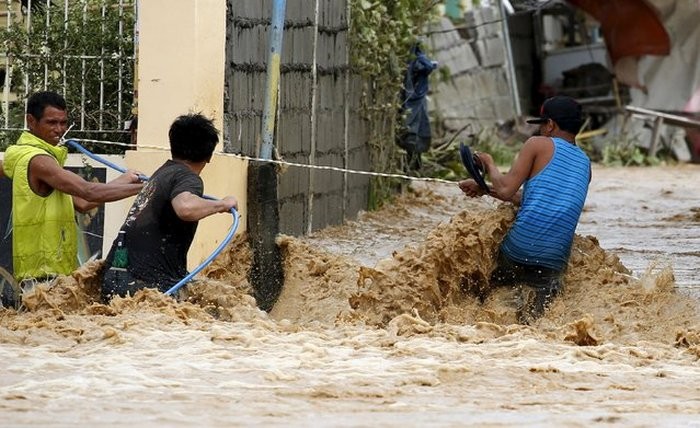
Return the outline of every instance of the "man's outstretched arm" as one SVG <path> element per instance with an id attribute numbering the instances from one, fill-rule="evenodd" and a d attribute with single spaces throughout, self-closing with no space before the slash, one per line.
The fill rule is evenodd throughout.
<path id="1" fill-rule="evenodd" d="M 230 211 L 231 208 L 237 208 L 237 202 L 236 198 L 232 196 L 228 196 L 220 200 L 211 200 L 203 198 L 189 192 L 182 192 L 175 197 L 171 202 L 174 210 L 178 217 L 184 221 L 197 221 L 216 213 L 224 213 Z"/>
<path id="2" fill-rule="evenodd" d="M 44 186 L 49 189 L 54 189 L 92 203 L 99 203 L 115 201 L 137 194 L 144 185 L 139 182 L 125 183 L 121 182 L 115 183 L 100 183 L 88 182 L 78 175 L 64 169 L 50 156 L 39 155 L 32 159 L 29 166 L 32 185 Z M 137 178 L 136 174 L 131 173 Z"/>

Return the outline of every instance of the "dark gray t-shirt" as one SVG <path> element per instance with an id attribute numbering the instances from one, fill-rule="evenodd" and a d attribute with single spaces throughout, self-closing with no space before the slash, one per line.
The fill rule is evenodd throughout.
<path id="1" fill-rule="evenodd" d="M 176 214 L 170 202 L 180 193 L 188 192 L 201 197 L 203 193 L 203 183 L 200 177 L 183 164 L 170 159 L 158 169 L 137 196 L 122 227 L 125 232 L 124 245 L 128 251 L 128 270 L 133 278 L 153 286 L 162 291 L 166 291 L 187 275 L 187 253 L 191 245 L 199 222 L 182 221 Z M 110 267 L 117 242 L 115 241 L 106 260 L 106 268 Z"/>

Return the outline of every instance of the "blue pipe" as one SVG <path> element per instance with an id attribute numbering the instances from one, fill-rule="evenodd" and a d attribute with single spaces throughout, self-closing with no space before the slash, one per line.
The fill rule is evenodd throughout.
<path id="1" fill-rule="evenodd" d="M 177 291 L 193 278 L 197 274 L 214 260 L 229 243 L 233 237 L 238 227 L 239 221 L 239 215 L 232 207 L 231 211 L 233 215 L 234 221 L 227 235 L 224 239 L 212 253 L 209 257 L 207 257 L 204 261 L 181 280 L 164 293 L 166 295 L 171 295 Z"/>
<path id="2" fill-rule="evenodd" d="M 277 97 L 280 78 L 280 69 L 282 45 L 286 4 L 286 0 L 274 0 L 271 20 L 269 44 L 269 51 L 267 63 L 267 79 L 265 93 L 263 116 L 262 139 L 262 143 L 260 151 L 260 158 L 269 161 L 272 157 L 274 129 L 277 105 Z"/>
<path id="3" fill-rule="evenodd" d="M 181 280 L 164 293 L 166 295 L 171 295 L 177 291 L 192 279 L 198 273 L 214 260 L 230 242 L 238 229 L 240 217 L 235 208 L 231 208 L 231 213 L 234 219 L 228 233 L 224 239 L 211 254 L 198 266 Z M 89 151 L 73 140 L 67 140 L 65 143 L 90 158 L 122 173 L 126 172 L 126 169 L 104 158 Z M 141 175 L 138 177 L 143 181 L 148 181 L 149 177 Z M 218 199 L 204 194 L 204 198 L 212 200 Z"/>
<path id="4" fill-rule="evenodd" d="M 75 141 L 73 140 L 66 140 L 65 144 L 70 146 L 79 151 L 83 154 L 113 169 L 122 173 L 126 172 L 126 169 L 104 158 L 94 154 L 86 149 Z M 143 181 L 147 181 L 149 177 L 144 177 Z"/>

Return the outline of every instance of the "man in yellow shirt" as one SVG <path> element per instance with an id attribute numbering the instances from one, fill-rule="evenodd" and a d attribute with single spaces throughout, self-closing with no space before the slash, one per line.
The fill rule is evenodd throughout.
<path id="1" fill-rule="evenodd" d="M 49 280 L 58 275 L 69 275 L 77 266 L 77 237 L 74 211 L 85 212 L 105 202 L 115 201 L 137 194 L 142 187 L 136 172 L 128 171 L 110 183 L 100 183 L 88 182 L 78 175 L 63 168 L 67 157 L 67 148 L 58 145 L 67 128 L 67 108 L 64 98 L 55 92 L 46 91 L 33 94 L 28 100 L 26 117 L 29 130 L 22 133 L 17 142 L 7 149 L 2 167 L 4 174 L 12 180 L 13 266 L 15 278 L 26 286 L 32 286 L 36 282 Z M 4 303 L 17 306 L 18 301 Z"/>

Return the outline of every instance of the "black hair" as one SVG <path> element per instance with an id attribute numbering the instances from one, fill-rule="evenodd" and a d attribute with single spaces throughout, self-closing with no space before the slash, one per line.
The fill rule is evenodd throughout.
<path id="1" fill-rule="evenodd" d="M 172 157 L 176 159 L 194 162 L 199 162 L 208 161 L 211 157 L 215 147 L 218 142 L 218 132 L 211 120 L 199 113 L 185 115 L 179 116 L 172 124 L 169 131 L 169 138 Z"/>
<path id="2" fill-rule="evenodd" d="M 62 96 L 55 92 L 49 91 L 42 91 L 34 93 L 30 96 L 27 102 L 27 113 L 33 116 L 36 120 L 40 120 L 43 116 L 45 108 L 50 106 L 60 110 L 66 111 L 67 109 L 66 101 Z"/>
<path id="3" fill-rule="evenodd" d="M 555 121 L 557 125 L 561 130 L 575 135 L 578 134 L 583 124 L 582 120 L 576 119 L 559 119 Z"/>

